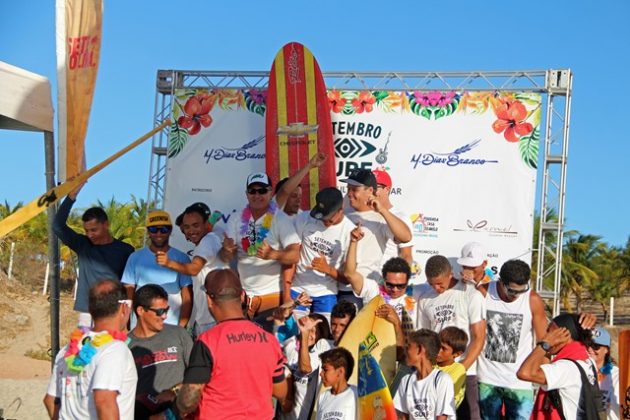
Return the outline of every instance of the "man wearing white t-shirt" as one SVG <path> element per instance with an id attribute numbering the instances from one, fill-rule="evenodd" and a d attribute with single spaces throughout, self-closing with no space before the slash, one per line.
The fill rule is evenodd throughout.
<path id="1" fill-rule="evenodd" d="M 357 169 L 351 173 L 349 177 L 340 181 L 348 184 L 348 196 L 350 207 L 346 209 L 346 215 L 354 224 L 363 226 L 364 237 L 358 249 L 357 261 L 358 265 L 357 270 L 363 277 L 378 281 L 382 265 L 381 263 L 388 241 L 391 239 L 398 243 L 405 243 L 412 240 L 411 230 L 403 221 L 386 208 L 376 199 L 375 195 L 377 188 L 376 178 L 370 170 L 364 169 Z M 340 298 L 346 299 L 348 294 L 353 294 L 349 287 L 340 287 Z M 356 303 L 362 305 L 360 300 Z"/>
<path id="2" fill-rule="evenodd" d="M 237 267 L 243 287 L 247 295 L 248 315 L 252 319 L 257 313 L 279 306 L 282 301 L 281 271 L 283 266 L 289 266 L 299 261 L 299 240 L 292 220 L 280 209 L 286 200 L 285 196 L 282 202 L 272 199 L 273 191 L 270 178 L 264 173 L 254 173 L 247 176 L 246 189 L 248 204 L 242 211 L 235 214 L 230 218 L 220 253 L 221 258 L 225 263 L 237 258 Z"/>
<path id="3" fill-rule="evenodd" d="M 418 328 L 426 328 L 439 333 L 444 327 L 455 326 L 467 332 L 470 339 L 466 351 L 459 362 L 467 369 L 467 376 L 465 400 L 458 408 L 458 417 L 476 420 L 480 418 L 478 402 L 478 386 L 476 377 L 475 362 L 483 349 L 486 330 L 486 313 L 484 296 L 473 286 L 465 283 L 453 277 L 451 265 L 446 257 L 439 255 L 434 255 L 427 261 L 425 269 L 428 283 L 418 286 L 413 294 L 418 301 Z"/>
<path id="4" fill-rule="evenodd" d="M 562 413 L 565 420 L 576 420 L 584 415 L 584 406 L 580 398 L 583 385 L 579 365 L 584 372 L 591 385 L 595 385 L 597 376 L 595 364 L 588 354 L 587 348 L 591 343 L 591 332 L 581 327 L 579 320 L 579 316 L 574 314 L 561 314 L 553 319 L 549 326 L 547 333 L 525 360 L 519 369 L 517 375 L 519 379 L 541 385 L 540 392 L 548 394 L 552 392 L 558 392 L 560 401 L 559 407 L 552 405 L 555 410 Z M 538 418 L 545 408 L 537 401 L 543 397 L 538 395 L 534 409 L 533 418 Z M 601 400 L 589 402 L 599 405 L 603 412 L 603 404 Z"/>
<path id="5" fill-rule="evenodd" d="M 417 300 L 405 293 L 408 286 L 411 273 L 409 265 L 404 259 L 397 257 L 391 259 L 383 265 L 379 282 L 364 277 L 357 269 L 357 248 L 358 242 L 364 239 L 364 231 L 359 225 L 351 233 L 351 240 L 348 252 L 344 274 L 353 291 L 357 297 L 361 298 L 365 305 L 375 297 L 379 295 L 387 302 L 377 309 L 377 315 L 391 322 L 395 326 L 397 345 L 402 352 L 406 336 L 417 328 Z"/>
<path id="6" fill-rule="evenodd" d="M 209 220 L 212 211 L 203 203 L 195 203 L 185 209 L 181 216 L 181 223 L 180 227 L 186 238 L 195 245 L 190 263 L 182 263 L 169 259 L 167 254 L 159 251 L 156 255 L 157 263 L 179 273 L 193 276 L 193 308 L 194 332 L 197 337 L 216 323 L 208 309 L 205 294 L 202 288 L 204 284 L 206 275 L 213 270 L 227 268 L 227 264 L 220 259 L 218 255 L 222 245 L 219 236 L 212 231 L 213 227 Z"/>
<path id="7" fill-rule="evenodd" d="M 98 419 L 111 418 L 129 420 L 134 418 L 134 407 L 137 379 L 137 374 L 132 354 L 125 343 L 126 336 L 124 332 L 131 313 L 131 301 L 126 299 L 126 292 L 122 284 L 117 281 L 101 280 L 90 288 L 88 300 L 89 311 L 94 323 L 93 331 L 84 332 L 77 330 L 72 335 L 71 343 L 60 350 L 56 358 L 44 403 L 50 418 L 75 419 Z"/>
<path id="8" fill-rule="evenodd" d="M 385 170 L 372 170 L 376 179 L 377 187 L 375 194 L 377 200 L 386 208 L 405 223 L 411 232 L 413 231 L 410 221 L 410 216 L 400 209 L 394 207 L 390 200 L 390 195 L 393 184 L 390 176 Z M 381 265 L 386 263 L 390 259 L 396 257 L 403 258 L 411 267 L 413 263 L 413 240 L 403 243 L 397 243 L 391 238 L 387 243 L 383 257 L 381 261 Z"/>
<path id="9" fill-rule="evenodd" d="M 305 292 L 312 298 L 311 311 L 330 318 L 330 312 L 337 301 L 338 283 L 342 278 L 341 265 L 345 258 L 350 240 L 350 233 L 355 226 L 350 220 L 345 217 L 342 209 L 343 197 L 340 191 L 335 187 L 327 187 L 316 194 L 316 203 L 310 213 L 301 213 L 294 222 L 298 236 L 301 240 L 300 257 L 291 289 L 291 298 L 295 299 L 300 293 Z M 295 310 L 304 314 L 308 309 L 304 307 L 299 307 Z"/>

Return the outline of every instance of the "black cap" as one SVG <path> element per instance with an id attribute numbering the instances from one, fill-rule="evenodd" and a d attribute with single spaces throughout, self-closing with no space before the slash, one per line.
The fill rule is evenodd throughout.
<path id="1" fill-rule="evenodd" d="M 367 169 L 354 169 L 350 174 L 348 178 L 339 181 L 355 186 L 359 186 L 372 187 L 376 191 L 377 185 L 376 178 L 372 171 Z"/>
<path id="2" fill-rule="evenodd" d="M 310 213 L 310 216 L 318 220 L 325 220 L 327 219 L 341 208 L 343 203 L 343 197 L 341 192 L 337 188 L 329 187 L 322 190 L 316 194 L 316 203 Z"/>

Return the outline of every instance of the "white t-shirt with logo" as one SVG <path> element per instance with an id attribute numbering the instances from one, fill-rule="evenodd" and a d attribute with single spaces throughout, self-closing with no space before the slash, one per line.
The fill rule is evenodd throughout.
<path id="1" fill-rule="evenodd" d="M 381 266 L 386 263 L 390 259 L 399 256 L 399 248 L 406 248 L 414 246 L 413 239 L 409 242 L 397 244 L 393 238 L 388 240 L 386 244 L 386 248 L 381 261 Z M 393 207 L 389 209 L 389 211 L 404 222 L 407 226 L 412 234 L 413 232 L 413 228 L 411 224 L 410 218 L 408 214 L 399 209 Z"/>
<path id="2" fill-rule="evenodd" d="M 137 379 L 137 373 L 133 357 L 125 342 L 117 340 L 112 341 L 100 347 L 90 363 L 78 374 L 72 373 L 68 370 L 64 356 L 67 350 L 67 346 L 61 349 L 56 358 L 48 387 L 47 394 L 61 399 L 59 418 L 64 419 L 98 419 L 93 392 L 97 390 L 117 391 L 116 399 L 121 419 L 133 419 Z M 93 337 L 103 333 L 96 333 L 90 332 L 88 336 Z"/>
<path id="3" fill-rule="evenodd" d="M 571 360 L 558 360 L 549 364 L 544 364 L 540 366 L 544 373 L 547 384 L 541 387 L 545 390 L 559 390 L 560 397 L 564 416 L 566 420 L 576 420 L 582 384 L 580 371 Z M 585 361 L 577 361 L 584 370 L 591 384 L 594 384 L 596 379 L 593 373 L 593 368 L 594 364 L 590 358 Z"/>
<path id="4" fill-rule="evenodd" d="M 435 291 L 428 283 L 417 286 L 413 292 L 418 301 L 418 328 L 426 328 L 439 333 L 444 327 L 454 326 L 466 331 L 470 337 L 469 326 L 486 319 L 485 297 L 473 286 L 458 281 L 456 285 L 440 294 Z"/>
<path id="5" fill-rule="evenodd" d="M 353 385 L 348 385 L 348 388 L 338 394 L 333 395 L 330 389 L 327 390 L 321 394 L 318 401 L 317 420 L 351 420 L 358 419 L 358 395 L 357 388 Z"/>
<path id="6" fill-rule="evenodd" d="M 313 297 L 336 294 L 338 290 L 338 282 L 332 278 L 308 267 L 315 257 L 320 257 L 320 253 L 325 255 L 328 265 L 340 271 L 346 256 L 350 241 L 350 233 L 356 226 L 345 216 L 340 223 L 327 227 L 320 221 L 311 217 L 307 211 L 298 215 L 295 221 L 296 233 L 301 239 L 300 259 L 296 268 L 296 273 L 293 281 L 292 290 L 299 292 L 303 291 Z"/>
<path id="7" fill-rule="evenodd" d="M 357 270 L 366 279 L 379 280 L 382 266 L 381 263 L 386 247 L 388 241 L 394 239 L 394 235 L 382 215 L 375 211 L 370 210 L 359 212 L 351 208 L 347 210 L 346 216 L 357 226 L 360 222 L 364 237 L 357 243 Z"/>
<path id="8" fill-rule="evenodd" d="M 410 419 L 434 420 L 437 416 L 446 415 L 448 419 L 455 419 L 455 415 L 454 386 L 450 375 L 435 368 L 427 377 L 419 380 L 415 371 L 403 377 L 394 398 L 394 405 L 397 411 L 408 414 Z"/>
<path id="9" fill-rule="evenodd" d="M 281 265 L 278 261 L 261 259 L 255 256 L 249 256 L 244 250 L 242 244 L 243 235 L 241 234 L 242 224 L 241 211 L 231 217 L 228 224 L 227 235 L 234 240 L 238 249 L 237 253 L 238 263 L 237 267 L 243 287 L 249 296 L 258 296 L 282 292 L 280 279 Z M 282 210 L 277 209 L 271 224 L 271 228 L 266 236 L 265 241 L 274 249 L 280 251 L 293 244 L 299 244 L 300 240 L 295 231 L 294 223 Z M 259 233 L 266 215 L 262 215 L 257 221 L 250 217 L 247 229 L 248 233 L 255 223 L 255 231 Z"/>
<path id="10" fill-rule="evenodd" d="M 214 232 L 208 232 L 201 240 L 197 246 L 193 250 L 192 258 L 197 257 L 203 258 L 206 262 L 198 274 L 193 277 L 193 314 L 191 318 L 196 321 L 198 325 L 206 325 L 214 323 L 214 319 L 209 312 L 205 291 L 201 290 L 205 283 L 205 279 L 208 273 L 214 270 L 229 268 L 229 265 L 221 260 L 219 256 L 219 252 L 222 247 L 222 239 Z"/>

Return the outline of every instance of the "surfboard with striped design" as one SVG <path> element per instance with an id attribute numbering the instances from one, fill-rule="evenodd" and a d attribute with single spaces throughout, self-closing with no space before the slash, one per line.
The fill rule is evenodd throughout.
<path id="1" fill-rule="evenodd" d="M 292 175 L 308 163 L 309 159 L 317 153 L 323 153 L 328 156 L 323 165 L 310 171 L 306 181 L 302 183 L 303 192 L 302 209 L 308 209 L 314 206 L 316 193 L 325 187 L 336 186 L 335 165 L 332 126 L 326 88 L 319 66 L 312 53 L 300 43 L 292 42 L 287 44 L 277 53 L 271 69 L 268 90 L 266 117 L 266 170 L 275 185 L 279 180 Z"/>

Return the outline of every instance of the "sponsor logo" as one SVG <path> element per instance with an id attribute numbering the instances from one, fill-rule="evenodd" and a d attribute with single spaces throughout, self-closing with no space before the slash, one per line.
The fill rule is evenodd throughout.
<path id="1" fill-rule="evenodd" d="M 386 162 L 387 158 L 387 144 L 380 146 L 374 145 L 379 143 L 383 130 L 381 126 L 362 122 L 338 121 L 332 122 L 334 136 L 335 136 L 334 146 L 337 163 L 336 176 L 341 177 L 348 176 L 354 169 L 364 169 L 373 170 L 374 154 L 377 153 L 378 161 Z"/>
<path id="2" fill-rule="evenodd" d="M 439 229 L 439 217 L 428 216 L 421 213 L 411 214 L 411 220 L 413 231 L 414 237 L 428 237 L 437 238 Z"/>
<path id="3" fill-rule="evenodd" d="M 211 149 L 207 149 L 203 155 L 208 165 L 212 159 L 213 160 L 232 159 L 238 161 L 242 161 L 252 159 L 265 159 L 265 153 L 257 153 L 251 150 L 253 148 L 263 142 L 266 136 L 262 135 L 252 140 L 237 148 L 218 147 Z"/>
<path id="4" fill-rule="evenodd" d="M 478 156 L 472 157 L 468 155 L 463 156 L 475 148 L 481 141 L 481 139 L 477 139 L 450 152 L 444 153 L 430 152 L 432 153 L 422 153 L 414 154 L 410 161 L 415 170 L 418 166 L 443 165 L 453 167 L 462 165 L 463 166 L 481 166 L 492 163 L 497 163 L 500 161 L 477 157 Z"/>
<path id="5" fill-rule="evenodd" d="M 458 228 L 453 229 L 454 232 L 463 232 L 486 233 L 490 236 L 515 237 L 519 233 L 513 229 L 512 225 L 503 225 L 491 224 L 486 220 L 482 220 L 474 222 L 469 219 L 466 222 L 466 227 Z"/>
<path id="6" fill-rule="evenodd" d="M 420 250 L 415 250 L 416 253 L 426 255 L 439 255 L 439 251 L 437 250 L 432 250 L 418 249 Z"/>

